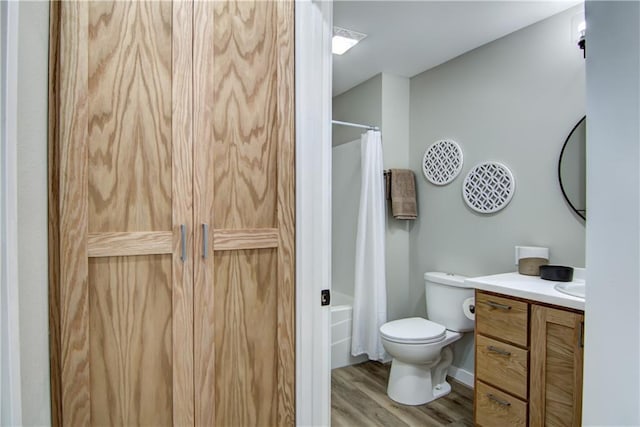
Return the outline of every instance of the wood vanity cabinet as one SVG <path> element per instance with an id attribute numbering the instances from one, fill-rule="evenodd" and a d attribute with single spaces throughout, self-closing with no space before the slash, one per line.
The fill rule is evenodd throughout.
<path id="1" fill-rule="evenodd" d="M 474 413 L 476 425 L 485 426 L 514 425 L 547 426 L 577 426 L 581 424 L 584 314 L 580 312 L 482 291 L 476 291 L 475 368 L 475 386 Z"/>

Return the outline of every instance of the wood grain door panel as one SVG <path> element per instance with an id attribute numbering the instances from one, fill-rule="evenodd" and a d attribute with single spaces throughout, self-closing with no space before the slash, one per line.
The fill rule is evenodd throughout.
<path id="1" fill-rule="evenodd" d="M 584 315 L 576 313 L 532 304 L 530 396 L 530 426 L 581 426 L 582 398 L 583 350 L 581 346 Z"/>
<path id="2" fill-rule="evenodd" d="M 186 234 L 185 248 L 190 257 L 182 259 L 181 223 L 192 233 L 192 134 L 191 130 L 192 58 L 192 3 L 120 1 L 70 2 L 52 3 L 52 50 L 57 55 L 52 63 L 51 164 L 50 200 L 55 241 L 51 286 L 54 304 L 50 315 L 59 326 L 52 330 L 52 376 L 59 389 L 52 390 L 56 425 L 146 425 L 193 424 L 193 238 Z"/>
<path id="3" fill-rule="evenodd" d="M 91 422 L 95 425 L 170 425 L 172 421 L 172 367 L 173 363 L 172 316 L 172 264 L 170 254 L 112 258 L 95 258 L 89 261 L 90 340 L 91 412 Z"/>
<path id="4" fill-rule="evenodd" d="M 277 345 L 278 310 L 277 255 L 276 249 L 225 251 L 216 253 L 214 260 L 216 267 L 215 284 L 215 348 L 216 360 L 215 391 L 216 425 L 277 425 L 278 403 L 278 382 Z"/>
<path id="5" fill-rule="evenodd" d="M 87 84 L 88 138 L 86 142 L 88 147 L 89 232 L 160 231 L 171 230 L 172 220 L 172 83 L 172 2 L 127 2 L 95 1 L 88 5 L 88 79 Z"/>
<path id="6" fill-rule="evenodd" d="M 278 1 L 220 1 L 212 3 L 209 12 L 213 22 L 210 44 L 202 54 L 211 58 L 211 76 L 209 93 L 213 102 L 212 114 L 207 122 L 211 126 L 213 150 L 211 183 L 215 190 L 213 205 L 215 215 L 213 224 L 216 229 L 268 228 L 276 226 L 277 181 L 278 127 L 278 110 L 280 106 L 278 66 L 279 33 L 278 22 Z"/>
<path id="7" fill-rule="evenodd" d="M 200 398 L 196 400 L 196 425 L 293 425 L 295 406 L 294 307 L 295 175 L 293 117 L 293 1 L 277 0 L 196 2 L 194 17 L 194 152 L 194 216 L 197 227 L 196 248 L 204 247 L 205 239 L 211 252 L 207 258 L 197 257 L 195 270 L 195 379 Z M 203 223 L 209 226 L 208 234 L 201 233 Z"/>

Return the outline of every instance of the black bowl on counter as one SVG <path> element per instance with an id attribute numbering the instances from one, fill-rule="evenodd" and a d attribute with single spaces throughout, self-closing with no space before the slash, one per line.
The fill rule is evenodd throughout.
<path id="1" fill-rule="evenodd" d="M 546 280 L 561 282 L 571 282 L 573 278 L 573 269 L 572 267 L 553 265 L 545 265 L 540 267 L 540 278 Z"/>

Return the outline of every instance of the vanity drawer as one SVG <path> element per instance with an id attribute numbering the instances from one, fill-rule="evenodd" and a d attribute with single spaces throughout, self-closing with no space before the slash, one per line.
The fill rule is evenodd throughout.
<path id="1" fill-rule="evenodd" d="M 475 421 L 477 425 L 489 427 L 490 426 L 525 426 L 527 418 L 527 403 L 508 394 L 500 391 L 490 386 L 479 381 L 476 381 L 476 392 Z"/>
<path id="2" fill-rule="evenodd" d="M 527 347 L 528 341 L 528 303 L 484 293 L 480 291 L 476 291 L 476 329 L 477 333 L 489 336 L 497 337 L 523 347 Z"/>
<path id="3" fill-rule="evenodd" d="M 481 335 L 476 335 L 476 366 L 478 379 L 498 387 L 525 400 L 527 399 L 528 355 L 528 351 Z"/>

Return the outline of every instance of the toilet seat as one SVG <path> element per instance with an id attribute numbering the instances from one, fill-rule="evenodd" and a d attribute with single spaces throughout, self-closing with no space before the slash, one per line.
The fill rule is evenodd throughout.
<path id="1" fill-rule="evenodd" d="M 380 327 L 380 333 L 383 338 L 391 342 L 407 344 L 427 344 L 436 343 L 444 340 L 446 335 L 446 328 L 439 324 L 420 317 L 414 317 L 412 318 L 400 319 L 386 323 Z"/>

